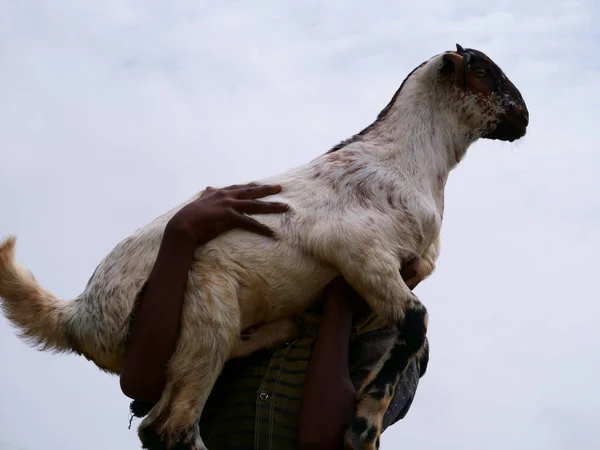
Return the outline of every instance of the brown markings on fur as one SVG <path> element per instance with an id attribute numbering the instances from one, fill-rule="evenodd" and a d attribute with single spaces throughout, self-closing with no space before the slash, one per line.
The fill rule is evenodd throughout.
<path id="1" fill-rule="evenodd" d="M 382 425 L 384 416 L 393 398 L 391 394 L 391 386 L 387 386 L 385 395 L 381 399 L 371 397 L 368 395 L 360 400 L 360 409 L 356 418 L 362 418 L 367 425 L 366 429 L 367 433 L 365 438 L 362 442 L 362 448 L 359 450 L 376 450 L 382 431 Z M 352 442 L 353 439 L 347 437 L 346 440 Z M 352 429 L 348 429 L 348 433 L 353 433 Z"/>
<path id="2" fill-rule="evenodd" d="M 354 185 L 355 198 L 358 202 L 360 204 L 366 205 L 369 195 L 368 184 L 369 184 L 367 179 L 362 178 L 357 181 Z"/>
<path id="3" fill-rule="evenodd" d="M 365 413 L 369 413 L 373 415 L 381 414 L 385 414 L 392 399 L 392 397 L 389 392 L 390 390 L 388 385 L 383 399 L 374 398 L 367 393 L 364 397 L 360 399 L 361 412 Z M 368 418 L 367 414 L 365 414 L 364 418 Z"/>
<path id="4" fill-rule="evenodd" d="M 470 66 L 466 74 L 463 58 L 460 54 L 453 52 L 448 53 L 444 58 L 453 62 L 456 77 L 460 88 L 457 92 L 459 94 L 451 101 L 461 104 L 468 91 L 470 95 L 474 95 L 476 103 L 480 107 L 482 115 L 488 119 L 481 130 L 484 134 L 492 131 L 495 127 L 500 115 L 507 112 L 506 107 L 498 92 L 509 92 L 516 98 L 521 98 L 520 94 L 496 64 L 483 53 L 472 49 L 466 49 L 471 58 Z M 464 105 L 460 110 L 463 122 L 470 125 L 475 114 Z M 486 70 L 482 77 L 477 75 L 478 70 Z"/>
<path id="5" fill-rule="evenodd" d="M 365 173 L 363 177 L 356 175 L 368 165 L 364 162 L 359 162 L 355 151 L 338 151 L 327 154 L 321 169 L 320 175 L 328 181 L 334 189 L 338 187 L 338 183 L 343 183 L 344 187 L 353 193 L 354 200 L 361 205 L 367 207 L 369 202 L 370 194 L 371 177 L 369 173 Z"/>
<path id="6" fill-rule="evenodd" d="M 528 112 L 524 101 L 519 91 L 503 72 L 498 65 L 482 52 L 472 49 L 466 49 L 471 57 L 470 67 L 467 76 L 467 84 L 470 91 L 475 95 L 477 104 L 481 109 L 484 116 L 488 119 L 483 129 L 484 134 L 491 132 L 497 127 L 498 123 L 504 120 L 514 120 L 518 123 L 528 122 Z M 486 71 L 478 76 L 478 71 Z"/>
<path id="7" fill-rule="evenodd" d="M 348 151 L 342 151 L 328 154 L 326 160 L 326 164 L 342 165 L 348 165 L 356 161 L 356 156 L 354 152 Z"/>
<path id="8" fill-rule="evenodd" d="M 351 175 L 356 173 L 365 167 L 365 164 L 363 163 L 358 163 L 353 165 L 344 172 L 344 174 Z"/>
<path id="9" fill-rule="evenodd" d="M 393 201 L 393 197 L 391 193 L 389 191 L 386 195 L 386 199 L 390 207 L 393 207 L 394 203 Z"/>
<path id="10" fill-rule="evenodd" d="M 446 176 L 439 174 L 437 176 L 437 185 L 438 190 L 443 190 L 445 186 L 447 178 Z"/>
<path id="11" fill-rule="evenodd" d="M 469 71 L 467 74 L 467 85 L 474 93 L 482 95 L 486 97 L 492 93 L 493 89 L 493 81 L 488 77 L 480 78 L 476 75 L 474 71 Z"/>
<path id="12" fill-rule="evenodd" d="M 352 174 L 364 167 L 364 163 L 357 163 L 357 159 L 354 152 L 346 151 L 341 151 L 327 154 L 320 168 L 317 170 L 315 178 L 322 176 L 331 176 L 331 172 L 335 169 L 337 170 L 342 169 L 343 173 L 348 173 Z"/>
<path id="13" fill-rule="evenodd" d="M 384 364 L 389 358 L 389 353 L 381 357 L 376 363 L 365 377 L 361 385 L 357 391 L 357 398 L 362 398 L 369 394 L 365 390 L 371 383 L 375 378 L 381 371 Z"/>
<path id="14" fill-rule="evenodd" d="M 386 197 L 387 202 L 390 207 L 393 207 L 395 202 L 394 201 L 394 195 L 396 191 L 395 187 L 395 183 L 391 180 L 387 180 L 380 183 L 380 188 L 384 193 Z"/>

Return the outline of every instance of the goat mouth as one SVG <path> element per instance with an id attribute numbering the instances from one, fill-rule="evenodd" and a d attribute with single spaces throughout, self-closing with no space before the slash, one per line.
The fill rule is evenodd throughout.
<path id="1" fill-rule="evenodd" d="M 504 141 L 513 142 L 520 139 L 526 135 L 527 130 L 527 126 L 525 122 L 521 120 L 505 120 L 498 123 L 492 131 L 483 136 L 483 138 L 487 139 Z"/>

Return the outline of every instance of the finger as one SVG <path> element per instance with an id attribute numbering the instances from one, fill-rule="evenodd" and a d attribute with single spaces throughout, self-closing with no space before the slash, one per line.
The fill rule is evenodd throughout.
<path id="1" fill-rule="evenodd" d="M 217 191 L 234 191 L 246 188 L 250 188 L 256 186 L 258 186 L 258 183 L 254 182 L 251 183 L 231 185 L 226 187 L 220 188 L 215 188 L 211 186 L 207 186 L 204 190 L 203 195 L 207 193 L 209 193 Z"/>
<path id="2" fill-rule="evenodd" d="M 271 214 L 283 213 L 289 210 L 289 205 L 278 202 L 268 202 L 257 200 L 241 200 L 237 199 L 231 201 L 231 205 L 238 213 L 255 214 Z"/>
<path id="3" fill-rule="evenodd" d="M 200 197 L 203 197 L 208 194 L 214 191 L 214 188 L 210 186 L 207 186 L 202 192 L 201 190 Z"/>
<path id="4" fill-rule="evenodd" d="M 241 199 L 255 199 L 267 196 L 276 194 L 281 192 L 281 185 L 258 185 L 256 186 L 248 187 L 244 187 L 232 192 L 236 198 Z"/>
<path id="5" fill-rule="evenodd" d="M 254 233 L 269 237 L 274 237 L 275 235 L 273 231 L 268 227 L 252 218 L 243 214 L 237 214 L 235 219 L 235 223 L 237 227 L 241 228 Z"/>
<path id="6" fill-rule="evenodd" d="M 234 190 L 238 190 L 246 188 L 251 188 L 257 186 L 259 186 L 259 184 L 255 182 L 251 182 L 253 183 L 242 184 L 238 184 L 229 186 L 222 188 L 222 190 L 230 191 Z"/>

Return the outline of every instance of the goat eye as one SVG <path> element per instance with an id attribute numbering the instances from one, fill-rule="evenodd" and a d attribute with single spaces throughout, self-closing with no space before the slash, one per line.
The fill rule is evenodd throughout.
<path id="1" fill-rule="evenodd" d="M 480 78 L 482 78 L 486 76 L 487 75 L 487 71 L 485 69 L 481 68 L 477 68 L 475 71 L 476 76 Z"/>

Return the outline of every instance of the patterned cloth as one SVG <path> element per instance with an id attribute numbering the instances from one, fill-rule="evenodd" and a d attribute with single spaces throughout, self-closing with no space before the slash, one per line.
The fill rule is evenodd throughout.
<path id="1" fill-rule="evenodd" d="M 297 450 L 297 426 L 302 388 L 315 337 L 313 333 L 290 342 L 286 343 L 274 351 L 261 351 L 241 360 L 233 360 L 227 363 L 212 392 L 200 421 L 200 430 L 206 445 L 212 450 Z M 357 389 L 373 364 L 384 354 L 394 336 L 391 329 L 371 329 L 366 325 L 361 327 L 355 327 L 350 345 L 350 375 Z M 415 359 L 408 368 L 385 415 L 383 426 L 384 430 L 405 416 L 411 406 L 420 377 L 419 364 Z"/>

